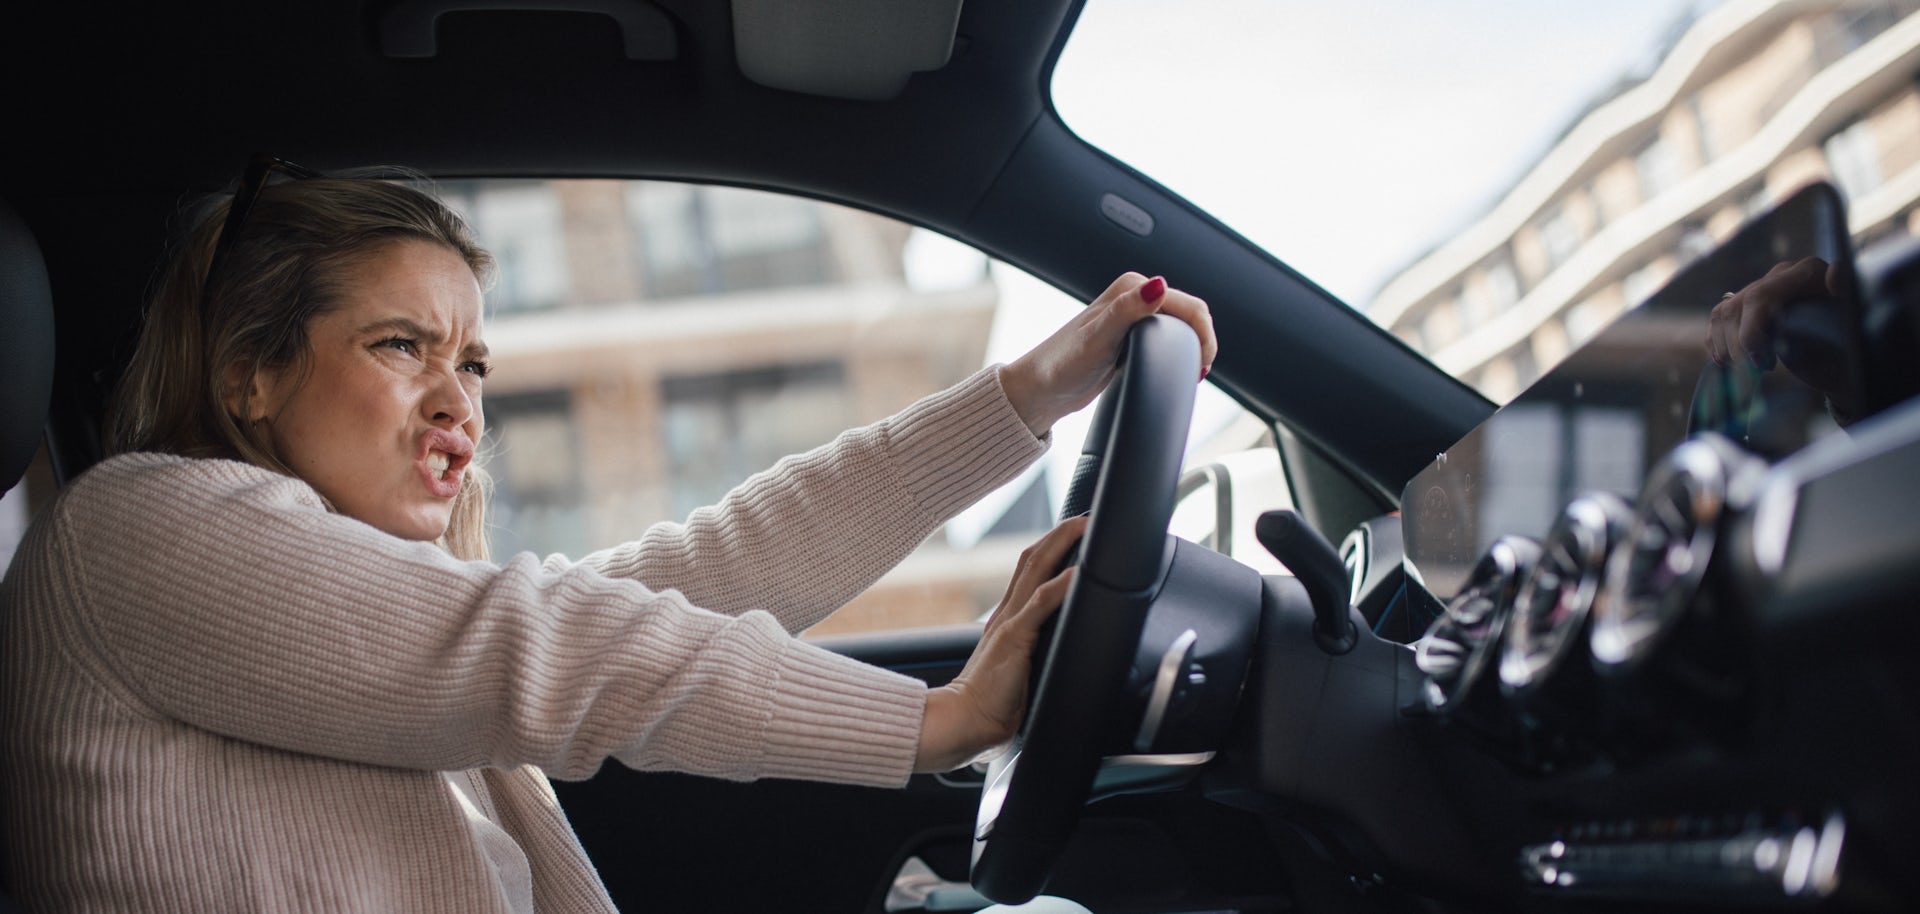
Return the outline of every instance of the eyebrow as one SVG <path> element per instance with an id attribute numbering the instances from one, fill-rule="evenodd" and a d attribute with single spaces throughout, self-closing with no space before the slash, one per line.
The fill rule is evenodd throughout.
<path id="1" fill-rule="evenodd" d="M 443 335 L 409 318 L 396 316 L 379 320 L 363 325 L 356 330 L 359 335 L 394 332 L 436 346 L 446 340 Z M 490 348 L 482 341 L 476 340 L 467 344 L 460 353 L 462 359 L 484 359 L 490 356 Z"/>

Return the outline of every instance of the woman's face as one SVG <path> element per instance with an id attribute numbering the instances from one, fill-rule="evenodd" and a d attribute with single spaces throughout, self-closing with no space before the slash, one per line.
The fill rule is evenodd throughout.
<path id="1" fill-rule="evenodd" d="M 488 361 L 482 334 L 482 295 L 475 276 L 458 252 L 433 241 L 403 240 L 376 251 L 346 277 L 343 305 L 309 323 L 309 372 L 264 372 L 256 379 L 253 403 L 278 458 L 342 512 L 390 534 L 412 540 L 435 540 L 445 532 L 482 430 L 481 388 Z"/>

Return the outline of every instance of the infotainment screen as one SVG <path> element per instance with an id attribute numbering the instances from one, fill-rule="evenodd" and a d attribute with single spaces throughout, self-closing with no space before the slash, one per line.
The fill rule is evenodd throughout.
<path id="1" fill-rule="evenodd" d="M 1444 453 L 1411 481 L 1402 496 L 1407 563 L 1429 593 L 1444 601 L 1455 594 L 1472 565 L 1497 536 L 1543 537 L 1562 507 L 1579 494 L 1603 490 L 1633 501 L 1651 464 L 1693 433 L 1712 430 L 1772 460 L 1836 430 L 1860 391 L 1860 323 L 1845 216 L 1837 192 L 1821 183 L 1805 188 L 1744 228 L 1723 246 L 1682 269 L 1664 289 L 1626 313 Z M 1709 321 L 1714 307 L 1735 291 L 1764 325 L 1752 357 L 1709 358 Z"/>

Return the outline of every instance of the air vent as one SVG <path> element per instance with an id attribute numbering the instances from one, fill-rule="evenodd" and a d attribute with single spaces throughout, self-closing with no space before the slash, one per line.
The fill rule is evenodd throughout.
<path id="1" fill-rule="evenodd" d="M 1541 556 L 1521 588 L 1513 615 L 1507 627 L 1498 671 L 1503 688 L 1523 697 L 1554 679 L 1577 648 L 1585 649 L 1584 633 L 1593 603 L 1602 585 L 1607 557 L 1629 522 L 1632 511 L 1623 499 L 1607 493 L 1589 493 L 1569 502 L 1541 545 Z"/>
<path id="2" fill-rule="evenodd" d="M 1607 563 L 1603 587 L 1595 607 L 1590 647 L 1601 671 L 1621 674 L 1657 652 L 1693 604 L 1715 550 L 1719 528 L 1729 509 L 1746 504 L 1765 464 L 1718 435 L 1706 434 L 1681 444 L 1652 470 L 1622 542 Z"/>
<path id="3" fill-rule="evenodd" d="M 1426 675 L 1423 692 L 1430 710 L 1449 711 L 1463 702 L 1480 678 L 1499 639 L 1504 620 L 1511 612 L 1521 583 L 1539 554 L 1539 546 L 1529 539 L 1508 536 L 1494 542 L 1470 572 L 1464 586 L 1415 647 L 1415 663 Z"/>

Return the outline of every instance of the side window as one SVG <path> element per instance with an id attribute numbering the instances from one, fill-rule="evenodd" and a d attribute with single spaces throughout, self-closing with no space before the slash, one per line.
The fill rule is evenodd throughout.
<path id="1" fill-rule="evenodd" d="M 530 306 L 516 286 L 490 305 L 488 332 L 495 370 L 486 385 L 491 471 L 495 481 L 493 547 L 497 559 L 521 551 L 576 555 L 635 537 L 655 522 L 681 519 L 779 458 L 820 445 L 847 428 L 877 420 L 992 363 L 1009 361 L 1058 327 L 1081 306 L 1051 287 L 947 238 L 864 212 L 758 191 L 656 182 L 568 181 L 541 189 L 507 184 L 514 206 L 476 205 L 496 196 L 492 184 L 465 183 L 451 197 L 486 244 L 502 233 L 514 241 L 499 253 L 503 276 L 564 264 L 564 283 L 536 284 L 563 297 Z M 1059 422 L 1050 454 L 1028 472 L 951 521 L 875 586 L 812 631 L 830 635 L 977 621 L 997 604 L 1020 551 L 1054 523 L 1088 422 L 1086 413 Z M 1202 526 L 1224 520 L 1231 532 L 1207 543 L 1244 560 L 1262 554 L 1250 531 L 1258 511 L 1285 504 L 1285 491 L 1270 430 L 1209 384 L 1202 386 L 1188 462 L 1218 465 L 1211 479 L 1230 487 L 1230 516 L 1198 514 L 1184 502 L 1174 532 L 1203 542 Z M 531 221 L 553 226 L 556 236 L 538 241 L 525 237 Z"/>
<path id="2" fill-rule="evenodd" d="M 1255 539 L 1254 523 L 1264 511 L 1294 507 L 1272 429 L 1256 417 L 1239 410 L 1218 429 L 1197 439 L 1189 449 L 1170 528 L 1171 533 L 1230 556 L 1264 574 L 1291 574 Z"/>

